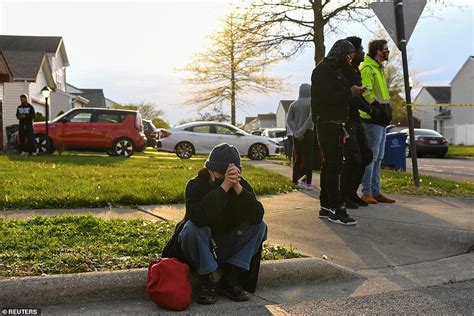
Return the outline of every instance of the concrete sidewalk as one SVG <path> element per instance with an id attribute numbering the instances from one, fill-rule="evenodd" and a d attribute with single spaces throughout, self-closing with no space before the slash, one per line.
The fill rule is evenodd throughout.
<path id="1" fill-rule="evenodd" d="M 327 263 L 345 267 L 363 277 L 364 281 L 354 281 L 352 295 L 356 295 L 411 288 L 420 285 L 430 285 L 474 279 L 473 252 L 469 253 L 474 247 L 474 200 L 453 198 L 422 196 L 394 196 L 398 202 L 394 204 L 379 204 L 348 211 L 358 222 L 358 226 L 348 227 L 332 223 L 318 218 L 319 204 L 317 191 L 296 191 L 287 194 L 260 197 L 266 211 L 264 218 L 269 227 L 268 242 L 292 247 L 297 251 L 314 258 L 327 258 Z M 184 205 L 174 205 L 158 206 L 148 205 L 137 209 L 119 208 L 60 210 L 10 211 L 0 212 L 0 217 L 8 219 L 19 218 L 26 218 L 37 215 L 78 214 L 90 213 L 103 218 L 142 218 L 150 220 L 166 219 L 176 221 L 184 216 Z M 266 161 L 254 164 L 287 176 L 291 174 L 291 167 Z M 313 181 L 316 185 L 320 178 L 316 173 Z M 274 278 L 278 279 L 281 272 L 275 271 Z M 318 275 L 318 271 L 314 270 L 314 275 Z M 279 302 L 276 296 L 274 302 Z"/>

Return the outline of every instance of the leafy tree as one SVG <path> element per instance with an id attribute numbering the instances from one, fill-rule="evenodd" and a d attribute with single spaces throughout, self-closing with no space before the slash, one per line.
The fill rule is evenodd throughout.
<path id="1" fill-rule="evenodd" d="M 120 105 L 115 103 L 111 106 L 115 109 L 130 110 L 138 111 L 141 114 L 143 119 L 152 120 L 152 121 L 156 127 L 165 128 L 169 128 L 169 123 L 163 119 L 164 114 L 163 110 L 159 109 L 155 103 L 142 101 L 138 103 L 132 103 L 125 105 Z"/>
<path id="2" fill-rule="evenodd" d="M 236 114 L 236 107 L 242 106 L 243 102 L 242 96 L 249 93 L 266 93 L 278 90 L 281 86 L 281 80 L 265 75 L 270 66 L 282 59 L 277 53 L 277 48 L 257 45 L 266 35 L 269 27 L 258 27 L 258 32 L 252 33 L 243 30 L 257 29 L 253 16 L 247 11 L 242 13 L 234 12 L 229 14 L 224 18 L 222 28 L 210 37 L 212 44 L 204 51 L 195 53 L 191 61 L 183 70 L 190 75 L 184 80 L 194 87 L 193 96 L 186 103 L 198 106 L 199 111 L 212 106 L 230 105 L 231 123 L 235 126 Z"/>
<path id="3" fill-rule="evenodd" d="M 152 121 L 156 128 L 168 128 L 170 127 L 169 123 L 161 118 L 154 118 L 156 119 L 152 119 Z"/>

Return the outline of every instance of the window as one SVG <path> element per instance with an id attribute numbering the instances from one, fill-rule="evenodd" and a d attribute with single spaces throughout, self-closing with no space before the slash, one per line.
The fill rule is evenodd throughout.
<path id="1" fill-rule="evenodd" d="M 216 125 L 215 128 L 216 128 L 216 132 L 217 134 L 228 135 L 235 135 L 235 130 L 232 129 L 228 127 L 220 125 Z"/>
<path id="2" fill-rule="evenodd" d="M 210 133 L 210 126 L 208 125 L 201 125 L 197 126 L 194 126 L 192 129 L 193 132 L 200 133 Z"/>
<path id="3" fill-rule="evenodd" d="M 90 121 L 92 114 L 91 112 L 79 112 L 77 113 L 71 117 L 69 121 L 71 122 L 80 123 L 86 123 L 90 122 Z"/>
<path id="4" fill-rule="evenodd" d="M 119 123 L 123 121 L 126 115 L 127 114 L 123 114 L 114 112 L 99 112 L 97 115 L 96 123 Z"/>

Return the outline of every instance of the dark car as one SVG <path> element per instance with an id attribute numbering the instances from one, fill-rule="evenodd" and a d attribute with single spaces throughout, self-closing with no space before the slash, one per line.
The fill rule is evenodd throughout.
<path id="1" fill-rule="evenodd" d="M 158 131 L 151 120 L 142 119 L 143 125 L 143 129 L 147 139 L 147 147 L 151 147 L 155 148 L 157 144 L 158 135 Z"/>
<path id="2" fill-rule="evenodd" d="M 136 111 L 95 108 L 75 108 L 56 118 L 48 124 L 48 137 L 46 137 L 45 122 L 34 123 L 34 132 L 36 144 L 36 152 L 39 154 L 51 153 L 56 150 L 71 149 L 76 150 L 99 151 L 104 151 L 113 156 L 130 156 L 136 151 L 144 151 L 146 140 L 143 130 L 142 121 L 140 113 Z"/>
<path id="3" fill-rule="evenodd" d="M 433 155 L 439 158 L 441 158 L 445 156 L 448 150 L 448 140 L 436 131 L 429 129 L 414 129 L 414 135 L 418 157 L 422 157 L 424 155 Z M 406 144 L 406 157 L 411 157 L 409 142 L 409 137 L 407 137 Z M 409 129 L 405 129 L 400 131 L 402 133 L 409 134 Z"/>

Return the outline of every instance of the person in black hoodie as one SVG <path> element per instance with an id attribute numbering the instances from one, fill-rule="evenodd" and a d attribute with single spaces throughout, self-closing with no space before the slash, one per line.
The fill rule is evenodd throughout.
<path id="1" fill-rule="evenodd" d="M 340 177 L 342 170 L 344 158 L 344 144 L 348 136 L 344 126 L 348 119 L 350 102 L 353 97 L 359 95 L 365 90 L 361 87 L 350 83 L 344 76 L 344 69 L 348 68 L 355 54 L 355 47 L 348 40 L 338 40 L 333 46 L 324 60 L 317 65 L 312 74 L 311 97 L 313 120 L 316 124 L 319 142 L 323 155 L 320 184 L 321 188 L 320 197 L 321 209 L 319 213 L 319 218 L 327 218 L 332 222 L 345 225 L 356 225 L 357 221 L 353 219 L 348 215 L 341 196 L 340 185 Z"/>
<path id="2" fill-rule="evenodd" d="M 22 94 L 20 97 L 21 104 L 17 107 L 16 114 L 17 119 L 19 119 L 19 145 L 22 155 L 28 155 L 36 154 L 35 152 L 33 124 L 34 119 L 36 115 L 35 111 L 32 105 L 28 103 L 27 95 Z"/>
<path id="3" fill-rule="evenodd" d="M 200 275 L 200 290 L 196 301 L 201 304 L 214 304 L 216 300 L 216 290 L 222 295 L 226 296 L 235 301 L 245 301 L 249 299 L 248 292 L 255 292 L 261 256 L 262 245 L 267 235 L 267 226 L 263 220 L 264 208 L 258 200 L 250 184 L 241 176 L 240 155 L 238 151 L 234 146 L 224 143 L 214 147 L 205 163 L 205 168 L 199 171 L 197 176 L 189 181 L 185 189 L 186 211 L 184 219 L 177 224 L 174 234 L 163 250 L 162 257 L 173 257 L 187 264 Z M 222 280 L 218 283 L 222 272 Z"/>
<path id="4" fill-rule="evenodd" d="M 345 128 L 349 136 L 348 140 L 344 146 L 344 165 L 341 177 L 341 189 L 342 197 L 346 207 L 350 209 L 356 209 L 360 206 L 368 206 L 368 203 L 363 200 L 356 194 L 363 177 L 366 166 L 370 164 L 373 158 L 372 152 L 369 146 L 363 125 L 359 113 L 359 109 L 375 117 L 377 112 L 362 96 L 354 96 L 350 103 L 349 114 L 349 118 L 346 123 Z M 364 59 L 365 55 L 361 38 L 353 36 L 346 39 L 354 45 L 356 51 L 351 63 L 352 67 L 344 67 L 344 75 L 351 85 L 362 86 L 361 74 L 359 68 L 359 66 Z"/>

